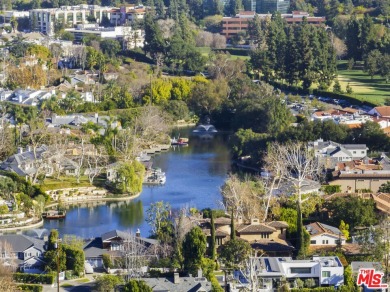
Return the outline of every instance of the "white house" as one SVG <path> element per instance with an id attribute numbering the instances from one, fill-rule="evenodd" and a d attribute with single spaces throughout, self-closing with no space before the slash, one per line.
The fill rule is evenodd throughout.
<path id="1" fill-rule="evenodd" d="M 367 156 L 368 147 L 364 144 L 341 144 L 331 141 L 323 141 L 323 139 L 319 139 L 315 141 L 309 142 L 309 149 L 313 150 L 316 157 L 331 158 L 336 161 L 350 161 L 363 158 Z"/>
<path id="2" fill-rule="evenodd" d="M 341 245 L 345 244 L 346 239 L 342 232 L 338 228 L 331 226 L 319 222 L 315 222 L 304 226 L 310 235 L 310 246 L 336 246 L 341 241 Z"/>

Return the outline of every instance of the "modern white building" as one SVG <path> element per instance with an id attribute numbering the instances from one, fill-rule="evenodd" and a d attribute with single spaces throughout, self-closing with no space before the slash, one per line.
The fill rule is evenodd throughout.
<path id="1" fill-rule="evenodd" d="M 116 39 L 122 43 L 122 45 L 125 44 L 127 49 L 138 47 L 143 47 L 144 43 L 144 33 L 140 30 L 132 30 L 132 28 L 128 26 L 104 27 L 100 27 L 95 24 L 79 24 L 74 28 L 66 29 L 66 31 L 71 32 L 75 37 L 75 42 L 81 42 L 84 36 L 89 35 L 96 35 L 103 39 Z M 125 41 L 123 44 L 123 39 Z"/>
<path id="2" fill-rule="evenodd" d="M 42 9 L 36 9 L 30 10 L 29 16 L 32 29 L 44 33 L 48 35 L 54 35 L 54 26 L 56 22 L 63 23 L 67 26 L 72 26 L 77 24 L 81 24 L 88 23 L 88 17 L 93 16 L 97 23 L 100 23 L 103 17 L 106 16 L 109 20 L 112 7 L 102 7 L 98 5 L 92 5 L 83 4 L 75 6 L 61 6 L 60 8 Z"/>
<path id="3" fill-rule="evenodd" d="M 344 268 L 340 260 L 337 256 L 331 256 L 325 257 L 315 256 L 311 259 L 307 260 L 294 260 L 290 257 L 262 257 L 258 258 L 254 261 L 255 269 L 257 277 L 262 279 L 263 285 L 262 291 L 274 291 L 278 282 L 285 278 L 293 286 L 296 279 L 300 279 L 303 280 L 311 278 L 315 280 L 317 286 L 331 286 L 338 287 L 344 283 Z M 240 272 L 236 272 L 235 277 L 242 278 L 246 276 Z"/>

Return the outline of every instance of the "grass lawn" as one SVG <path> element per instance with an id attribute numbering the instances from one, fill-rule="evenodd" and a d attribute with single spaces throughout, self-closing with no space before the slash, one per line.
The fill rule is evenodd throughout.
<path id="1" fill-rule="evenodd" d="M 60 285 L 60 287 L 65 287 L 63 288 L 69 287 L 73 287 L 74 285 L 67 283 L 63 283 L 65 284 Z"/>
<path id="2" fill-rule="evenodd" d="M 66 176 L 64 176 L 59 178 L 59 180 L 52 178 L 46 178 L 41 186 L 42 190 L 45 191 L 59 189 L 65 188 L 82 187 L 87 187 L 91 186 L 90 184 L 87 176 L 81 176 L 80 178 L 80 182 L 78 185 L 76 177 Z"/>
<path id="3" fill-rule="evenodd" d="M 347 61 L 341 61 L 338 65 L 338 79 L 344 92 L 348 82 L 353 90 L 352 96 L 362 101 L 366 101 L 371 102 L 377 104 L 383 104 L 386 97 L 390 97 L 390 83 L 385 84 L 385 79 L 379 76 L 376 76 L 372 79 L 367 73 L 360 70 L 347 70 Z"/>
<path id="4" fill-rule="evenodd" d="M 81 278 L 76 280 L 75 281 L 75 282 L 80 283 L 87 283 L 91 281 L 87 278 Z"/>
<path id="5" fill-rule="evenodd" d="M 196 47 L 196 48 L 202 55 L 207 57 L 211 51 L 211 48 L 209 47 Z M 234 60 L 236 59 L 249 60 L 250 58 L 250 56 L 233 55 L 231 53 L 230 58 L 230 59 Z"/>

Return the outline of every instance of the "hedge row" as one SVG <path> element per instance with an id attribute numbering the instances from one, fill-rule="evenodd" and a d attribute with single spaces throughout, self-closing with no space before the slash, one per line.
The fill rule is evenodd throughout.
<path id="1" fill-rule="evenodd" d="M 43 287 L 42 285 L 34 284 L 21 284 L 17 286 L 20 290 L 24 291 L 35 292 L 41 292 L 43 291 Z"/>
<path id="2" fill-rule="evenodd" d="M 54 276 L 51 274 L 34 274 L 20 273 L 16 273 L 12 276 L 14 276 L 14 279 L 16 282 L 34 284 L 53 284 L 54 282 Z"/>
<path id="3" fill-rule="evenodd" d="M 292 292 L 325 292 L 332 292 L 337 291 L 333 288 L 335 287 L 317 287 L 315 288 L 293 288 L 289 290 Z"/>

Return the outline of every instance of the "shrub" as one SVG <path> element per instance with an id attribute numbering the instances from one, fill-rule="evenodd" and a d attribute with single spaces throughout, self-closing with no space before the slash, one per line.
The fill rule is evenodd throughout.
<path id="1" fill-rule="evenodd" d="M 34 284 L 21 284 L 17 286 L 18 288 L 19 289 L 23 291 L 36 292 L 41 292 L 43 291 L 43 287 L 42 285 Z"/>
<path id="2" fill-rule="evenodd" d="M 24 283 L 35 284 L 39 283 L 46 284 L 53 284 L 54 282 L 54 276 L 50 274 L 31 274 L 19 273 L 15 273 L 13 276 L 15 281 L 17 282 Z"/>

